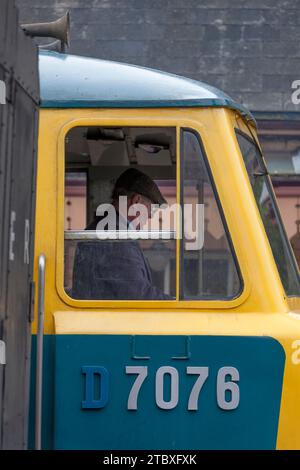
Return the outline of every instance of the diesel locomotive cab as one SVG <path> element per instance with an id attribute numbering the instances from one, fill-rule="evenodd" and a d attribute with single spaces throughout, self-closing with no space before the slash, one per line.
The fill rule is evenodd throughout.
<path id="1" fill-rule="evenodd" d="M 299 448 L 300 382 L 298 354 L 300 331 L 299 273 L 280 218 L 268 173 L 257 139 L 255 122 L 249 111 L 218 90 L 202 83 L 144 68 L 51 52 L 39 54 L 42 98 L 40 117 L 35 260 L 39 302 L 34 316 L 30 439 L 47 449 L 245 449 Z M 127 198 L 124 215 L 113 225 L 108 216 L 112 206 L 120 216 L 122 200 L 116 203 L 115 195 Z M 128 174 L 138 175 L 145 184 L 128 183 Z M 146 208 L 146 218 L 134 205 L 141 200 Z"/>

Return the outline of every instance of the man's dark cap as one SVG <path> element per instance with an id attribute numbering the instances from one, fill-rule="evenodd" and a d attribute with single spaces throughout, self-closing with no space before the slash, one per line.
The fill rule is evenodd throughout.
<path id="1" fill-rule="evenodd" d="M 113 193 L 113 199 L 117 198 L 124 193 L 128 192 L 137 193 L 149 199 L 152 203 L 161 205 L 168 203 L 162 195 L 158 187 L 154 181 L 150 177 L 139 170 L 134 168 L 129 168 L 120 175 L 116 182 Z"/>

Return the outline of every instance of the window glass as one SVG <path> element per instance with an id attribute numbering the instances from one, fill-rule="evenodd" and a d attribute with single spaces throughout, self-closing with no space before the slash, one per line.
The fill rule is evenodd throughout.
<path id="1" fill-rule="evenodd" d="M 272 185 L 259 150 L 252 140 L 239 131 L 236 131 L 237 138 L 254 194 L 273 253 L 274 258 L 280 275 L 281 280 L 287 295 L 299 295 L 300 289 L 299 278 L 295 261 L 288 242 L 272 190 Z"/>
<path id="2" fill-rule="evenodd" d="M 216 195 L 209 176 L 198 136 L 191 131 L 186 130 L 182 132 L 182 171 L 183 185 L 182 189 L 183 217 L 184 222 L 183 231 L 181 274 L 181 298 L 186 299 L 229 299 L 237 296 L 241 290 L 241 283 L 234 257 L 216 199 Z"/>
<path id="3" fill-rule="evenodd" d="M 66 172 L 65 177 L 65 233 L 72 231 L 76 232 L 76 230 L 84 230 L 86 226 L 86 215 L 87 193 L 87 172 L 85 171 L 75 170 Z M 66 292 L 70 295 L 72 288 L 73 267 L 75 251 L 77 243 L 70 240 L 65 242 L 64 270 L 65 288 Z"/>
<path id="4" fill-rule="evenodd" d="M 76 127 L 67 134 L 65 145 L 65 266 L 64 286 L 67 293 L 71 298 L 86 300 L 172 300 L 176 298 L 176 242 L 175 237 L 176 219 L 170 207 L 176 203 L 176 128 L 121 127 L 117 128 L 89 127 Z"/>
<path id="5" fill-rule="evenodd" d="M 298 266 L 300 269 L 300 121 L 294 120 L 287 121 L 279 120 L 260 120 L 258 123 L 258 130 L 259 138 L 272 182 L 276 196 L 277 203 L 279 208 L 287 235 L 295 255 Z"/>

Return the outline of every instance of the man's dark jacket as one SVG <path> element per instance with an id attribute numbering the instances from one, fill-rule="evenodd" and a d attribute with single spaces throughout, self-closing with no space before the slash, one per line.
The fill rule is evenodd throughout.
<path id="1" fill-rule="evenodd" d="M 150 269 L 141 249 L 137 241 L 119 240 L 121 241 L 105 240 L 98 241 L 79 242 L 75 253 L 73 275 L 72 297 L 77 299 L 110 300 L 148 300 L 173 299 L 169 295 L 165 294 L 158 288 L 152 284 L 152 279 Z M 85 230 L 95 230 L 100 219 L 98 216 Z"/>

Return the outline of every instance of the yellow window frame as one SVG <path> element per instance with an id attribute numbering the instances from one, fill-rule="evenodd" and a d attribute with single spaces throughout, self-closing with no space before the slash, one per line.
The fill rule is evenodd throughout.
<path id="1" fill-rule="evenodd" d="M 220 203 L 227 229 L 231 241 L 230 246 L 234 252 L 241 279 L 241 290 L 237 297 L 226 300 L 209 299 L 185 300 L 179 299 L 180 285 L 180 248 L 181 240 L 176 237 L 176 299 L 172 300 L 87 300 L 72 299 L 65 291 L 64 286 L 64 207 L 65 189 L 64 185 L 65 175 L 65 139 L 69 131 L 75 127 L 97 126 L 144 127 L 171 127 L 176 128 L 176 182 L 177 204 L 181 201 L 180 186 L 181 147 L 180 137 L 182 129 L 189 129 L 198 134 L 203 145 L 210 173 L 214 181 L 214 174 L 209 161 L 209 154 L 205 148 L 205 142 L 206 138 L 205 127 L 201 122 L 191 119 L 147 117 L 136 117 L 120 117 L 116 118 L 98 117 L 93 118 L 89 117 L 75 118 L 65 123 L 61 128 L 58 134 L 57 157 L 57 216 L 56 287 L 59 296 L 64 303 L 70 306 L 81 309 L 128 309 L 130 304 L 130 309 L 161 310 L 185 309 L 210 310 L 225 310 L 234 308 L 245 302 L 250 292 L 250 285 L 245 267 L 241 265 L 229 225 L 226 218 L 225 204 L 221 199 L 216 186 L 216 194 Z"/>

